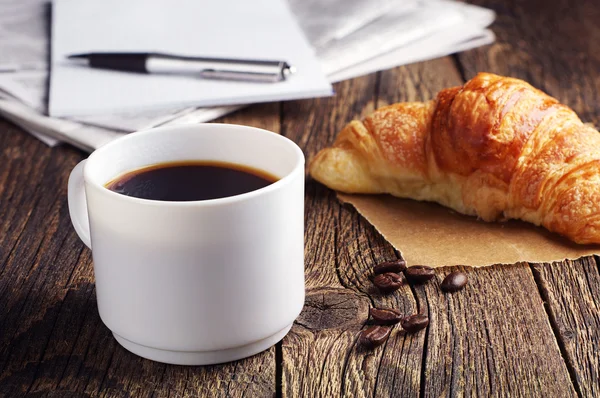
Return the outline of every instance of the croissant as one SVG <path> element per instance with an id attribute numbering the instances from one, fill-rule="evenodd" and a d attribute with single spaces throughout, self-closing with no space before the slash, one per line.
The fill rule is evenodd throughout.
<path id="1" fill-rule="evenodd" d="M 427 102 L 398 103 L 378 109 L 362 121 L 351 121 L 339 134 L 332 147 L 321 150 L 310 163 L 309 171 L 313 178 L 331 188 L 342 192 L 373 194 L 386 193 L 399 197 L 439 203 L 463 214 L 476 216 L 485 221 L 521 219 L 565 236 L 578 244 L 600 243 L 600 135 L 596 129 L 583 123 L 573 110 L 521 80 L 481 72 L 462 86 L 441 90 L 435 99 Z"/>

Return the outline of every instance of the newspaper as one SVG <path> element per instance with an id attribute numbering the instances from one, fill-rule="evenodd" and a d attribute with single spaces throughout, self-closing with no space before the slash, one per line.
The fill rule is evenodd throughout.
<path id="1" fill-rule="evenodd" d="M 51 3 L 47 0 L 1 0 L 0 5 L 0 98 L 15 98 L 39 112 L 46 113 L 47 107 L 48 79 L 48 66 L 50 42 L 50 21 Z M 128 132 L 164 123 L 195 110 L 197 117 L 202 120 L 209 120 L 215 114 L 221 113 L 210 108 L 206 108 L 202 111 L 187 108 L 168 110 L 164 112 L 149 111 L 137 112 L 117 113 L 105 116 L 80 117 L 77 121 L 101 127 Z"/>
<path id="2" fill-rule="evenodd" d="M 46 70 L 48 65 L 50 5 L 47 1 L 39 0 L 3 0 L 0 4 L 0 71 Z"/>
<path id="3" fill-rule="evenodd" d="M 450 8 L 445 16 L 453 18 L 459 22 L 455 24 L 449 24 L 442 21 L 440 25 L 435 26 L 435 32 L 413 41 L 407 40 L 401 35 L 396 36 L 394 40 L 399 41 L 404 40 L 406 44 L 374 57 L 360 62 L 350 62 L 350 66 L 346 65 L 339 59 L 332 60 L 338 64 L 338 68 L 328 75 L 332 83 L 358 76 L 364 75 L 398 66 L 440 57 L 485 45 L 494 42 L 495 36 L 492 31 L 486 28 L 494 21 L 495 15 L 493 11 L 483 8 L 464 4 L 454 9 Z M 369 26 L 362 30 L 357 31 L 354 37 L 363 35 L 368 38 L 358 40 L 354 46 L 349 45 L 349 37 L 343 39 L 353 52 L 370 40 L 366 30 L 373 29 Z M 427 23 L 418 27 L 421 31 L 426 30 L 437 17 L 430 17 Z M 419 19 L 419 13 L 414 13 L 411 19 L 415 21 Z M 460 17 L 450 15 L 457 11 Z M 379 34 L 374 32 L 376 41 Z M 455 6 L 455 3 L 447 3 Z M 329 44 L 335 46 L 334 42 Z M 447 4 L 440 4 L 442 7 Z"/>
<path id="4" fill-rule="evenodd" d="M 340 39 L 347 36 L 391 11 L 398 13 L 408 13 L 416 8 L 418 4 L 418 0 L 371 0 L 367 1 L 359 0 L 288 0 L 291 8 L 299 23 L 314 48 L 318 50 L 326 47 L 329 42 Z"/>
<path id="5" fill-rule="evenodd" d="M 373 0 L 366 2 L 359 0 L 288 0 L 290 5 L 321 61 L 324 69 L 332 82 L 350 78 L 407 63 L 420 61 L 464 50 L 492 42 L 495 35 L 485 28 L 494 20 L 494 14 L 490 10 L 447 0 Z M 0 115 L 12 121 L 50 145 L 65 141 L 88 152 L 124 133 L 159 126 L 209 121 L 240 108 L 239 106 L 175 109 L 158 112 L 138 112 L 89 117 L 79 117 L 75 120 L 45 117 L 48 89 L 49 20 L 50 6 L 48 0 L 0 0 Z"/>
<path id="6" fill-rule="evenodd" d="M 49 141 L 54 144 L 58 141 L 68 143 L 85 151 L 90 152 L 108 142 L 122 135 L 122 133 L 83 124 L 71 121 L 53 118 L 48 117 L 40 113 L 33 111 L 27 106 L 17 101 L 0 99 L 0 115 L 20 126 L 36 135 L 40 135 L 47 136 L 54 139 Z"/>
<path id="7" fill-rule="evenodd" d="M 18 125 L 50 146 L 54 146 L 62 142 L 68 143 L 85 151 L 90 152 L 115 138 L 122 136 L 123 132 L 82 123 L 75 121 L 57 118 L 52 118 L 35 111 L 19 101 L 0 98 L 0 115 Z M 147 128 L 163 125 L 170 125 L 191 124 L 204 122 L 208 114 L 212 120 L 234 111 L 238 107 L 220 107 L 207 109 L 194 109 L 184 115 L 157 125 L 149 126 Z"/>
<path id="8" fill-rule="evenodd" d="M 432 34 L 437 30 L 460 24 L 463 20 L 460 8 L 451 3 L 446 4 L 442 3 L 435 7 L 423 6 L 412 12 L 407 14 L 402 9 L 390 11 L 376 20 L 353 33 L 340 39 L 332 41 L 325 48 L 320 49 L 317 53 L 322 61 L 327 75 L 359 63 L 355 54 L 359 54 L 363 60 L 369 60 L 379 55 L 393 50 Z"/>

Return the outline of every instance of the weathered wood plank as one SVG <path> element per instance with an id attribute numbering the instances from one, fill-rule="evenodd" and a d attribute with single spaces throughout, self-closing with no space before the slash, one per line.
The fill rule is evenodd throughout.
<path id="1" fill-rule="evenodd" d="M 529 1 L 523 0 L 508 3 L 500 0 L 480 0 L 474 2 L 493 8 L 497 13 L 497 21 L 493 27 L 498 39 L 494 45 L 459 54 L 458 59 L 467 79 L 479 71 L 489 71 L 524 79 L 573 108 L 584 122 L 600 124 L 600 103 L 598 99 L 600 91 L 600 27 L 597 22 L 600 17 L 600 4 L 592 1 L 571 2 L 567 0 L 544 2 L 540 0 Z M 546 303 L 555 334 L 566 358 L 577 392 L 583 396 L 597 396 L 600 390 L 598 372 L 598 320 L 599 316 L 597 296 L 598 271 L 593 258 L 587 258 L 580 261 L 538 265 L 533 266 L 539 288 Z"/>
<path id="2" fill-rule="evenodd" d="M 451 57 L 444 57 L 426 62 L 408 65 L 381 72 L 381 77 L 379 85 L 377 108 L 398 102 L 427 101 L 434 98 L 440 90 L 445 88 L 463 84 L 463 81 Z"/>
<path id="3" fill-rule="evenodd" d="M 395 329 L 386 345 L 370 352 L 356 346 L 356 335 L 365 326 L 368 308 L 373 305 L 393 306 L 409 313 L 416 312 L 416 302 L 408 285 L 389 297 L 375 292 L 368 278 L 368 270 L 377 262 L 397 258 L 393 248 L 365 221 L 353 209 L 340 206 L 332 192 L 309 179 L 306 195 L 306 275 L 307 297 L 305 307 L 289 335 L 283 341 L 283 395 L 292 397 L 301 396 L 416 396 L 419 392 L 420 368 L 423 336 L 409 337 Z M 336 98 L 284 103 L 283 134 L 299 143 L 309 159 L 320 149 L 332 142 L 338 131 L 351 119 L 364 116 L 374 109 L 377 75 L 336 84 Z"/>
<path id="4" fill-rule="evenodd" d="M 159 397 L 232 396 L 273 396 L 275 392 L 275 348 L 243 361 L 210 367 L 183 367 L 160 364 L 142 359 L 128 352 L 117 344 L 99 318 L 96 305 L 91 254 L 79 240 L 71 227 L 66 200 L 66 182 L 70 171 L 84 154 L 67 147 L 52 150 L 5 122 L 0 120 L 0 165 L 0 244 L 0 351 L 0 396 L 16 397 L 30 394 L 42 396 L 51 392 L 56 396 L 98 396 Z M 279 103 L 250 107 L 225 119 L 229 123 L 249 124 L 275 131 L 279 130 Z"/>
<path id="5" fill-rule="evenodd" d="M 58 261 L 58 256 L 62 252 L 76 262 L 78 255 L 77 251 L 62 251 L 63 247 L 73 243 L 65 202 L 60 187 L 66 184 L 65 174 L 56 171 L 70 169 L 76 162 L 76 152 L 68 151 L 61 157 L 53 156 L 40 144 L 16 131 L 12 126 L 2 123 L 6 148 L 13 148 L 17 145 L 22 146 L 13 151 L 23 150 L 23 157 L 14 163 L 6 157 L 0 161 L 15 171 L 11 174 L 9 184 L 14 184 L 16 189 L 31 193 L 23 195 L 3 190 L 1 203 L 8 203 L 16 208 L 19 214 L 26 214 L 26 220 L 19 229 L 12 232 L 19 237 L 2 263 L 3 271 L 0 281 L 0 300 L 3 304 L 0 315 L 0 374 L 10 377 L 6 381 L 9 386 L 19 385 L 22 391 L 27 391 L 35 380 L 39 362 L 50 340 L 50 334 L 54 328 L 57 315 L 60 311 L 65 292 L 64 288 L 74 265 Z M 38 154 L 43 162 L 37 163 L 31 159 L 32 154 Z M 15 218 L 17 225 L 22 224 Z"/>
<path id="6" fill-rule="evenodd" d="M 600 395 L 600 274 L 597 261 L 591 256 L 582 260 L 551 264 L 534 264 L 533 269 L 543 298 L 546 303 L 551 319 L 559 336 L 563 351 L 572 368 L 572 372 L 581 395 L 587 397 L 596 397 Z"/>
<path id="7" fill-rule="evenodd" d="M 439 283 L 453 268 L 440 271 L 437 281 L 425 286 L 424 297 L 430 318 L 425 360 L 426 368 L 424 391 L 426 396 L 545 396 L 560 397 L 577 396 L 555 339 L 530 269 L 526 264 L 464 270 L 469 275 L 469 284 L 462 291 L 452 294 L 441 294 Z"/>

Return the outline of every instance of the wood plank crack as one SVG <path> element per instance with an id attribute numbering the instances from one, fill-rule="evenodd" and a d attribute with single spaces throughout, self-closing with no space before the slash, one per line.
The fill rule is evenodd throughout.
<path id="1" fill-rule="evenodd" d="M 564 363 L 568 370 L 571 382 L 579 397 L 590 396 L 595 389 L 600 390 L 600 386 L 595 384 L 598 380 L 598 370 L 593 364 L 598 364 L 597 352 L 589 352 L 593 357 L 581 358 L 572 350 L 581 348 L 572 345 L 571 340 L 575 337 L 572 332 L 565 328 L 565 310 L 572 311 L 574 298 L 571 294 L 561 294 L 557 295 L 554 291 L 558 289 L 563 289 L 563 284 L 569 284 L 568 279 L 555 280 L 551 272 L 553 267 L 568 267 L 565 271 L 569 273 L 576 267 L 580 265 L 578 261 L 570 264 L 530 264 L 531 271 L 538 287 L 539 293 L 545 304 L 544 307 L 554 335 L 555 341 L 560 350 Z M 595 286 L 600 280 L 598 276 L 600 272 L 594 275 L 595 280 L 590 280 L 592 274 L 584 271 L 581 276 L 588 286 Z M 585 338 L 592 342 L 598 338 L 597 328 L 591 328 L 592 334 Z M 584 261 L 590 266 L 597 271 L 596 262 L 593 258 L 589 258 Z M 600 315 L 600 313 L 594 301 L 588 310 Z M 586 286 L 576 286 L 577 292 L 581 294 L 590 289 Z M 592 375 L 592 379 L 581 374 L 582 366 L 586 369 L 587 375 Z M 577 320 L 570 317 L 573 325 L 577 325 Z M 600 317 L 595 321 L 600 325 Z M 586 359 L 583 363 L 579 362 L 582 359 Z"/>

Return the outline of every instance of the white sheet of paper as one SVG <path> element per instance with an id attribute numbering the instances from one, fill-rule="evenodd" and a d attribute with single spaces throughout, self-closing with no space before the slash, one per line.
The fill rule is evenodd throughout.
<path id="1" fill-rule="evenodd" d="M 118 110 L 122 111 L 176 107 L 226 105 L 305 98 L 330 95 L 332 90 L 312 49 L 295 20 L 285 1 L 281 0 L 179 0 L 175 2 L 168 0 L 55 0 L 52 12 L 52 63 L 49 114 L 53 116 L 73 116 L 111 113 Z M 103 52 L 161 52 L 204 57 L 284 60 L 296 67 L 298 72 L 286 81 L 272 84 L 208 80 L 177 76 L 135 74 L 93 69 L 70 64 L 65 59 L 70 53 Z"/>

